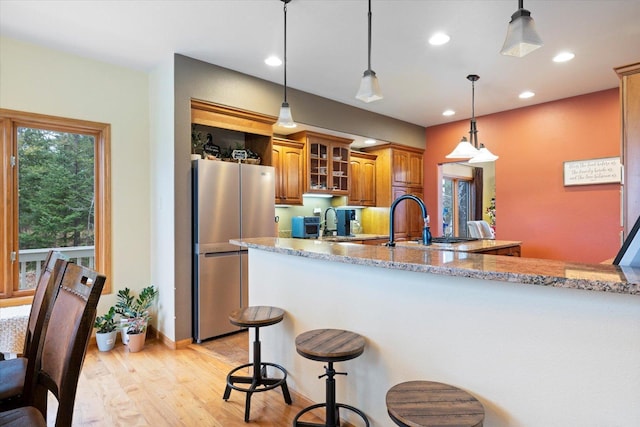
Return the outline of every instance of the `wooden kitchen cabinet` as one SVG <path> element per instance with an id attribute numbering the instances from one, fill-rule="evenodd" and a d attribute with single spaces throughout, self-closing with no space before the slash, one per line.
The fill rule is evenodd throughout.
<path id="1" fill-rule="evenodd" d="M 376 155 L 361 152 L 351 151 L 350 160 L 350 178 L 351 180 L 349 194 L 349 204 L 356 206 L 376 206 Z"/>
<path id="2" fill-rule="evenodd" d="M 350 181 L 349 165 L 350 153 L 349 147 L 353 140 L 309 131 L 303 131 L 287 136 L 291 139 L 305 143 L 306 149 L 306 168 L 306 191 L 310 193 L 320 193 L 347 196 L 349 191 Z"/>
<path id="3" fill-rule="evenodd" d="M 274 137 L 272 148 L 272 165 L 275 169 L 275 204 L 303 205 L 304 180 L 305 174 L 304 144 L 300 142 Z"/>
<path id="4" fill-rule="evenodd" d="M 521 246 L 517 246 L 513 246 L 495 249 L 476 252 L 481 254 L 490 255 L 495 255 L 508 256 L 521 257 Z"/>
<path id="5" fill-rule="evenodd" d="M 407 149 L 392 149 L 392 186 L 423 187 L 423 152 L 410 151 Z"/>
<path id="6" fill-rule="evenodd" d="M 404 200 L 397 205 L 395 210 L 394 231 L 394 240 L 413 240 L 422 238 L 422 234 L 424 222 L 421 209 L 418 204 L 411 200 Z M 406 187 L 393 187 L 392 194 L 394 200 L 403 195 L 410 194 L 423 199 L 423 188 L 410 189 Z"/>
<path id="7" fill-rule="evenodd" d="M 636 220 L 640 215 L 640 63 L 636 63 L 614 69 L 620 78 L 620 89 L 622 128 L 622 160 L 624 174 L 623 185 L 623 213 L 625 237 L 629 234 Z"/>
<path id="8" fill-rule="evenodd" d="M 365 152 L 377 155 L 376 162 L 376 206 L 381 207 L 389 207 L 395 198 L 392 192 L 394 187 L 410 189 L 411 193 L 417 193 L 417 189 L 422 193 L 423 184 L 422 164 L 423 150 L 417 148 L 392 143 L 363 149 Z M 424 198 L 421 193 L 419 198 Z"/>
<path id="9" fill-rule="evenodd" d="M 214 143 L 223 149 L 236 146 L 238 140 L 243 140 L 243 148 L 247 148 L 258 154 L 262 161 L 262 164 L 271 165 L 271 151 L 274 117 L 198 100 L 191 100 L 191 123 L 197 127 L 210 130 L 214 135 L 217 130 L 226 138 L 220 139 L 214 139 Z M 204 138 L 207 132 L 203 131 Z"/>
<path id="10" fill-rule="evenodd" d="M 424 200 L 422 167 L 423 150 L 393 143 L 362 149 L 366 152 L 377 155 L 376 162 L 376 207 L 390 207 L 393 201 L 404 194 L 412 194 Z M 423 221 L 421 211 L 417 203 L 410 201 L 402 201 L 396 208 L 394 226 L 395 240 L 418 239 L 422 237 Z M 363 213 L 363 225 L 368 232 L 377 234 L 388 233 L 389 227 L 389 214 L 373 210 L 369 213 L 366 209 Z"/>

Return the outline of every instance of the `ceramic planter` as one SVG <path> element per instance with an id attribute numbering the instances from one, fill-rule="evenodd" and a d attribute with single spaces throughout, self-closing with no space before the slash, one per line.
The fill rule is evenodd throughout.
<path id="1" fill-rule="evenodd" d="M 111 331 L 113 332 L 100 333 L 96 333 L 96 340 L 99 351 L 110 351 L 114 347 L 117 335 L 117 331 Z"/>
<path id="2" fill-rule="evenodd" d="M 129 336 L 128 337 L 127 331 L 129 320 L 130 319 L 121 319 L 120 322 L 121 339 L 123 344 L 126 345 L 128 344 L 128 340 Z"/>
<path id="3" fill-rule="evenodd" d="M 137 334 L 127 334 L 128 336 L 128 347 L 130 352 L 139 352 L 144 346 L 146 334 L 144 333 L 139 333 Z"/>

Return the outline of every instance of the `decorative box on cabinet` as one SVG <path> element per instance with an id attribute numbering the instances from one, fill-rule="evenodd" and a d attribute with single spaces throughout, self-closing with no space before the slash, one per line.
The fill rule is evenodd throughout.
<path id="1" fill-rule="evenodd" d="M 376 206 L 376 155 L 355 151 L 351 151 L 350 162 L 350 177 L 351 181 L 349 195 L 349 204 L 361 206 Z"/>
<path id="2" fill-rule="evenodd" d="M 305 174 L 304 163 L 304 144 L 300 142 L 274 137 L 272 149 L 272 165 L 275 169 L 275 186 L 276 204 L 303 205 L 304 180 Z"/>
<path id="3" fill-rule="evenodd" d="M 349 169 L 349 161 L 350 151 L 349 146 L 353 141 L 349 139 L 307 131 L 302 131 L 288 136 L 288 138 L 305 143 L 307 160 L 306 191 L 310 193 L 320 193 L 338 195 L 348 195 L 350 182 Z"/>

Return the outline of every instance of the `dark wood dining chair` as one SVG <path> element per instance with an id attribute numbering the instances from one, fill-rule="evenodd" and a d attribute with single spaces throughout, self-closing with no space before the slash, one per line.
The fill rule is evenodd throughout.
<path id="1" fill-rule="evenodd" d="M 21 357 L 0 361 L 0 403 L 0 410 L 5 410 L 23 405 L 22 397 L 25 380 L 28 376 L 33 374 L 38 347 L 47 313 L 52 308 L 52 303 L 55 298 L 61 277 L 59 273 L 66 265 L 64 257 L 60 252 L 51 250 L 45 260 L 43 269 L 36 286 L 30 312 L 24 343 L 24 348 Z"/>
<path id="2" fill-rule="evenodd" d="M 49 392 L 58 400 L 55 427 L 71 427 L 77 384 L 96 314 L 97 305 L 106 277 L 88 268 L 67 262 L 62 274 L 59 290 L 50 312 L 45 319 L 44 334 L 41 338 L 41 350 L 36 358 L 36 367 L 33 381 L 25 381 L 24 402 L 28 405 L 0 413 L 0 426 L 47 426 L 47 399 Z"/>

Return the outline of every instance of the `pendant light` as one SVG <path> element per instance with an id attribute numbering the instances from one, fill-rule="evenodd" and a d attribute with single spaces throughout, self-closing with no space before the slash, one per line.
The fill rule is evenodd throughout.
<path id="1" fill-rule="evenodd" d="M 479 153 L 479 150 L 474 147 L 467 139 L 467 138 L 463 136 L 461 140 L 456 147 L 451 153 L 446 156 L 446 158 L 459 158 L 463 159 L 467 158 L 471 158 L 475 156 Z"/>
<path id="2" fill-rule="evenodd" d="M 445 157 L 448 158 L 468 158 L 470 163 L 488 162 L 497 160 L 499 157 L 493 154 L 482 144 L 478 144 L 477 135 L 477 130 L 475 116 L 475 82 L 481 78 L 477 75 L 468 75 L 466 78 L 472 82 L 472 115 L 470 123 L 470 142 L 464 137 L 452 152 Z"/>
<path id="3" fill-rule="evenodd" d="M 367 103 L 375 101 L 383 98 L 380 89 L 376 73 L 371 68 L 371 20 L 372 16 L 371 9 L 371 0 L 368 0 L 368 68 L 364 72 L 359 89 L 356 95 L 356 98 Z"/>
<path id="4" fill-rule="evenodd" d="M 511 17 L 508 27 L 507 35 L 501 51 L 503 55 L 522 57 L 542 46 L 543 43 L 535 28 L 535 23 L 529 11 L 523 8 L 523 0 L 519 0 L 519 8 Z"/>
<path id="5" fill-rule="evenodd" d="M 282 127 L 289 128 L 295 128 L 296 124 L 293 120 L 290 107 L 287 101 L 287 4 L 292 0 L 281 0 L 284 4 L 284 99 L 280 109 L 277 125 Z"/>

